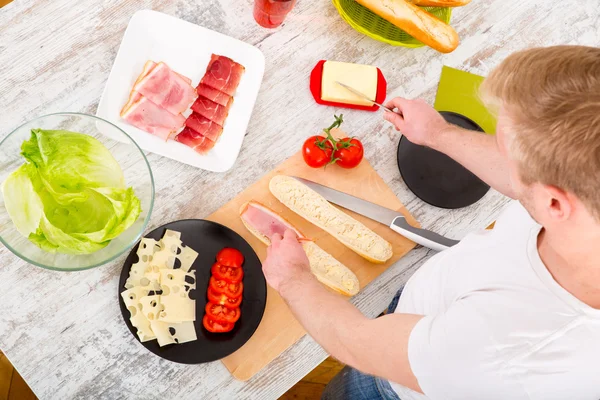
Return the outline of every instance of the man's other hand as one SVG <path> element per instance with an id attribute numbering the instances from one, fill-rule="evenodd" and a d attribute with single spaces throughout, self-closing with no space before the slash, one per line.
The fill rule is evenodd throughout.
<path id="1" fill-rule="evenodd" d="M 430 147 L 434 147 L 435 140 L 450 126 L 436 110 L 421 99 L 411 100 L 397 97 L 384 104 L 391 109 L 397 109 L 397 113 L 385 112 L 383 118 L 392 123 L 398 131 L 399 131 L 413 143 Z"/>
<path id="2" fill-rule="evenodd" d="M 282 287 L 305 275 L 310 275 L 310 267 L 308 258 L 302 246 L 299 242 L 296 234 L 291 230 L 286 230 L 283 238 L 280 234 L 275 234 L 271 241 L 271 245 L 267 250 L 267 257 L 263 265 L 263 271 L 266 279 L 269 285 L 279 292 L 281 291 Z"/>

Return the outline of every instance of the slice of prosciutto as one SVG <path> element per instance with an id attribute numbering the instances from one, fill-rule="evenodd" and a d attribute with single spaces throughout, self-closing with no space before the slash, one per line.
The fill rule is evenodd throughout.
<path id="1" fill-rule="evenodd" d="M 142 72 L 136 81 L 134 85 L 134 86 L 144 77 L 150 72 L 152 68 L 153 68 L 158 64 L 152 60 L 148 60 L 145 64 Z M 189 84 L 191 85 L 191 79 L 174 71 L 176 74 Z"/>
<path id="2" fill-rule="evenodd" d="M 180 142 L 190 147 L 200 154 L 205 154 L 209 151 L 214 147 L 215 143 L 211 140 L 192 129 L 188 127 L 186 127 L 176 136 L 175 140 Z"/>
<path id="3" fill-rule="evenodd" d="M 204 77 L 202 78 L 201 83 L 211 87 L 227 94 L 233 96 L 238 86 L 245 69 L 243 66 L 226 57 L 213 54 Z"/>
<path id="4" fill-rule="evenodd" d="M 126 112 L 129 107 L 140 99 L 141 95 L 140 93 L 133 89 L 154 67 L 156 64 L 154 61 L 148 60 L 145 64 L 142 71 L 136 80 L 130 92 L 129 98 L 127 103 L 123 107 L 121 111 L 121 116 Z"/>
<path id="5" fill-rule="evenodd" d="M 133 89 L 149 99 L 157 105 L 167 110 L 173 114 L 179 114 L 185 111 L 196 98 L 196 91 L 186 79 L 172 70 L 163 62 L 159 62 L 135 85 Z"/>
<path id="6" fill-rule="evenodd" d="M 299 231 L 289 222 L 269 208 L 258 202 L 254 201 L 250 201 L 242 211 L 240 216 L 247 225 L 271 241 L 274 234 L 284 235 L 285 231 L 289 229 L 295 232 L 299 239 L 306 239 L 304 235 Z"/>
<path id="7" fill-rule="evenodd" d="M 195 112 L 193 112 L 187 119 L 185 122 L 185 125 L 200 134 L 206 137 L 214 142 L 216 142 L 222 133 L 223 129 L 220 125 Z"/>
<path id="8" fill-rule="evenodd" d="M 216 123 L 221 126 L 223 126 L 229 112 L 229 107 L 223 106 L 216 103 L 202 96 L 199 96 L 191 107 L 193 111 Z"/>
<path id="9" fill-rule="evenodd" d="M 138 100 L 131 104 L 125 112 L 121 114 L 122 118 L 132 125 L 137 127 L 142 130 L 155 135 L 164 140 L 168 139 L 170 135 L 178 131 L 184 126 L 185 118 L 180 114 L 175 115 L 161 108 L 144 96 L 139 95 Z"/>
<path id="10" fill-rule="evenodd" d="M 196 88 L 198 95 L 209 99 L 218 104 L 223 106 L 230 107 L 233 101 L 233 98 L 227 94 L 220 91 L 204 84 L 200 83 Z"/>

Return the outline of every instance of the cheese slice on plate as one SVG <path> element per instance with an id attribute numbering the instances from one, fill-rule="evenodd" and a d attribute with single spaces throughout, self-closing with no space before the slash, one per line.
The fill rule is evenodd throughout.
<path id="1" fill-rule="evenodd" d="M 127 308 L 128 307 L 132 306 L 138 309 L 138 304 L 140 304 L 140 299 L 148 295 L 149 290 L 138 286 L 139 287 L 134 287 L 125 291 L 120 294 Z"/>
<path id="2" fill-rule="evenodd" d="M 166 230 L 166 231 L 163 237 L 159 242 L 159 246 L 161 247 L 161 250 L 166 250 L 175 255 L 178 253 L 178 249 L 183 245 L 180 239 L 182 233 L 170 230 Z"/>
<path id="3" fill-rule="evenodd" d="M 341 82 L 364 94 L 371 100 L 376 100 L 378 75 L 377 68 L 373 66 L 332 61 L 326 61 L 323 66 L 321 93 L 322 100 L 355 105 L 372 106 L 373 104 L 336 83 Z"/>
<path id="4" fill-rule="evenodd" d="M 161 347 L 170 344 L 178 343 L 179 344 L 197 340 L 194 323 L 190 321 L 179 323 L 170 323 L 159 321 L 151 321 L 150 324 L 152 330 L 155 334 L 159 344 Z"/>
<path id="5" fill-rule="evenodd" d="M 160 282 L 163 289 L 163 295 L 168 295 L 171 292 L 176 292 L 180 290 L 185 290 L 186 285 L 188 290 L 197 288 L 196 287 L 195 271 L 187 272 L 180 268 L 171 270 L 167 269 L 160 270 Z M 168 287 L 169 293 L 166 293 L 166 289 Z"/>
<path id="6" fill-rule="evenodd" d="M 131 316 L 130 320 L 132 324 L 137 330 L 137 334 L 141 342 L 144 342 L 156 339 L 156 337 L 151 327 L 150 322 L 144 315 L 140 310 L 134 307 L 128 307 Z"/>
<path id="7" fill-rule="evenodd" d="M 126 282 L 125 287 L 128 289 L 138 286 L 149 287 L 150 282 L 144 279 L 146 272 L 148 272 L 150 265 L 154 257 L 154 253 L 159 250 L 159 243 L 153 239 L 149 238 L 142 238 L 136 254 L 138 255 L 138 261 L 132 265 L 129 276 Z"/>
<path id="8" fill-rule="evenodd" d="M 196 313 L 195 300 L 191 299 L 188 292 L 180 290 L 176 293 L 172 291 L 167 295 L 161 295 L 160 298 L 160 306 L 159 304 L 160 311 L 157 319 L 164 322 L 177 323 L 189 321 L 195 321 L 196 317 Z"/>
<path id="9" fill-rule="evenodd" d="M 150 321 L 157 319 L 159 314 L 163 309 L 161 304 L 159 295 L 152 295 L 150 296 L 145 296 L 141 298 L 139 302 L 141 306 L 140 310 L 143 315 Z"/>
<path id="10" fill-rule="evenodd" d="M 197 259 L 198 253 L 190 247 L 185 246 L 181 248 L 181 253 L 177 257 L 181 263 L 180 268 L 185 271 L 189 271 L 193 263 Z"/>

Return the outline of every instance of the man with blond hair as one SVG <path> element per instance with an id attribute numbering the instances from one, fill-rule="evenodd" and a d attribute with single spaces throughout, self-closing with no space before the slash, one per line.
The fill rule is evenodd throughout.
<path id="1" fill-rule="evenodd" d="M 310 273 L 308 260 L 292 231 L 274 239 L 263 267 L 268 283 L 279 292 L 308 333 L 332 355 L 348 365 L 326 388 L 323 399 L 478 399 L 600 400 L 600 49 L 573 45 L 524 50 L 507 58 L 481 85 L 482 99 L 498 113 L 497 136 L 484 135 L 447 124 L 435 110 L 421 100 L 393 99 L 388 105 L 402 114 L 386 113 L 385 117 L 412 142 L 434 148 L 457 160 L 497 190 L 516 200 L 499 218 L 494 229 L 470 234 L 455 246 L 434 256 L 419 269 L 406 285 L 392 313 L 370 320 L 344 299 L 326 290 Z"/>

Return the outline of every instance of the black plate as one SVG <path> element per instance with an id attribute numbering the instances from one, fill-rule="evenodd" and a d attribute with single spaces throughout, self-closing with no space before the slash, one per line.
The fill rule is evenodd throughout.
<path id="1" fill-rule="evenodd" d="M 256 330 L 262 318 L 265 309 L 267 288 L 260 260 L 250 245 L 239 235 L 227 227 L 211 221 L 191 219 L 173 222 L 162 226 L 148 233 L 146 237 L 158 240 L 162 238 L 167 228 L 181 233 L 181 239 L 184 245 L 192 248 L 199 253 L 191 269 L 196 271 L 196 290 L 191 292 L 191 297 L 196 299 L 196 315 L 195 328 L 198 340 L 187 343 L 167 345 L 161 348 L 156 340 L 140 343 L 154 354 L 171 361 L 187 364 L 196 364 L 218 360 L 229 355 L 246 343 Z M 210 270 L 216 259 L 217 254 L 224 246 L 238 249 L 245 256 L 243 283 L 244 287 L 240 318 L 231 332 L 225 333 L 210 333 L 203 327 L 202 320 L 205 313 L 206 295 L 211 274 Z M 119 284 L 119 304 L 124 320 L 135 339 L 139 341 L 136 331 L 130 321 L 130 314 L 123 302 L 120 293 L 126 290 L 124 286 L 132 264 L 138 261 L 137 251 L 139 242 L 132 250 L 126 260 L 121 273 Z"/>
<path id="2" fill-rule="evenodd" d="M 489 190 L 489 186 L 468 170 L 445 154 L 424 146 L 417 145 L 411 142 L 403 136 L 399 142 L 397 157 L 400 174 L 411 191 L 422 200 L 434 206 L 449 209 L 454 209 L 468 206 L 480 200 Z M 440 113 L 444 118 L 448 122 L 466 129 L 484 132 L 475 122 L 464 116 L 456 113 L 444 111 Z"/>

